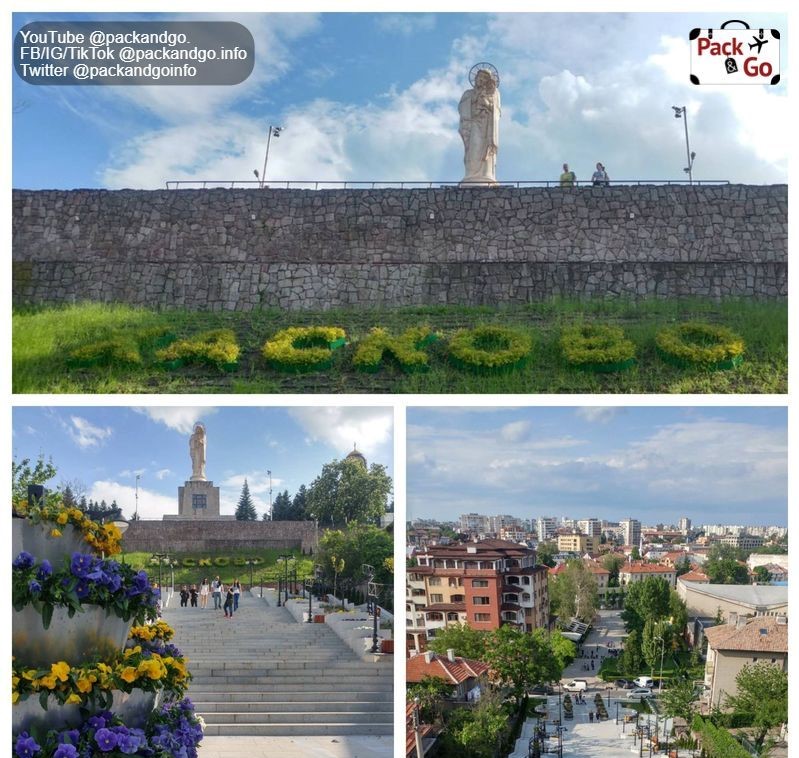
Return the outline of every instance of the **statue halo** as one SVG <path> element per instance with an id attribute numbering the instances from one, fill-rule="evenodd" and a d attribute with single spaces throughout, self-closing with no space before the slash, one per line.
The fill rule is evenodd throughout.
<path id="1" fill-rule="evenodd" d="M 475 86 L 477 74 L 481 71 L 488 71 L 498 89 L 500 82 L 500 80 L 498 72 L 495 66 L 488 62 L 479 62 L 470 69 L 469 76 L 469 81 L 472 86 Z"/>

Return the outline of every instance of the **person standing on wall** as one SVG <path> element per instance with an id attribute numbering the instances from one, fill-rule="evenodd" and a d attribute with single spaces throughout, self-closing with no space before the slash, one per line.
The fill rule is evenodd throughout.
<path id="1" fill-rule="evenodd" d="M 609 178 L 605 168 L 601 162 L 597 162 L 595 171 L 592 176 L 592 182 L 593 186 L 609 186 Z"/>
<path id="2" fill-rule="evenodd" d="M 574 172 L 570 170 L 568 164 L 564 162 L 563 167 L 563 173 L 561 174 L 559 179 L 561 187 L 574 187 L 576 180 L 576 176 Z"/>

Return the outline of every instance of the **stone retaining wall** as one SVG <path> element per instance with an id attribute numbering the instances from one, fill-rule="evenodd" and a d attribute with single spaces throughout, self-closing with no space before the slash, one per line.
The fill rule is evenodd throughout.
<path id="1" fill-rule="evenodd" d="M 423 190 L 295 190 L 13 191 L 13 291 L 16 305 L 90 300 L 209 310 L 250 310 L 263 307 L 291 309 L 403 305 L 524 303 L 552 296 L 732 296 L 785 297 L 787 293 L 787 186 L 702 186 L 649 186 L 598 188 L 446 188 Z"/>
<path id="2" fill-rule="evenodd" d="M 315 551 L 316 541 L 316 528 L 312 521 L 214 521 L 206 519 L 194 521 L 139 521 L 131 522 L 123 537 L 123 547 L 125 551 L 163 552 L 176 553 L 210 551 L 221 551 L 233 549 L 264 549 L 268 548 L 286 550 L 300 549 L 309 554 Z"/>

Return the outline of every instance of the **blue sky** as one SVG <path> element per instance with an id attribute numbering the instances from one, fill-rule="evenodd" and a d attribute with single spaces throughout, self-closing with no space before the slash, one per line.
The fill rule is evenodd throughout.
<path id="1" fill-rule="evenodd" d="M 528 519 L 548 515 L 616 520 L 630 516 L 648 523 L 673 523 L 685 514 L 696 523 L 787 524 L 787 417 L 786 408 L 714 407 L 596 407 L 574 408 L 409 408 L 407 426 L 407 518 L 457 519 L 460 513 L 509 514 Z"/>
<path id="2" fill-rule="evenodd" d="M 600 159 L 613 179 L 682 179 L 685 160 L 684 129 L 671 113 L 671 105 L 688 106 L 695 178 L 760 183 L 786 182 L 788 157 L 787 44 L 782 45 L 782 83 L 778 86 L 697 87 L 688 83 L 689 59 L 687 33 L 692 27 L 718 27 L 730 14 L 550 14 L 154 14 L 14 14 L 13 31 L 34 20 L 195 19 L 237 20 L 250 28 L 256 42 L 256 65 L 250 79 L 234 87 L 47 87 L 27 85 L 14 74 L 13 182 L 18 188 L 160 188 L 169 179 L 248 180 L 262 166 L 267 125 L 276 123 L 287 128 L 270 154 L 268 178 L 307 180 L 459 180 L 462 176 L 462 145 L 457 130 L 457 105 L 472 64 L 488 59 L 500 69 L 503 108 L 498 179 L 555 179 L 564 160 L 585 180 Z M 779 14 L 748 15 L 751 25 L 779 28 L 787 42 L 787 18 Z"/>
<path id="3" fill-rule="evenodd" d="M 195 421 L 204 422 L 208 434 L 206 474 L 221 488 L 222 514 L 233 514 L 245 476 L 260 515 L 268 507 L 268 469 L 272 472 L 273 497 L 287 488 L 292 496 L 301 484 L 309 485 L 328 461 L 345 457 L 355 443 L 370 463 L 383 463 L 393 477 L 393 413 L 391 408 L 335 407 L 269 408 L 226 407 L 210 408 L 188 407 L 16 407 L 13 412 L 13 452 L 16 460 L 28 457 L 35 460 L 41 452 L 52 458 L 59 471 L 51 486 L 64 482 L 81 482 L 88 498 L 110 502 L 115 498 L 127 518 L 133 513 L 135 502 L 135 476 L 139 472 L 139 514 L 144 518 L 160 518 L 166 513 L 177 513 L 177 490 L 191 475 L 188 441 Z"/>

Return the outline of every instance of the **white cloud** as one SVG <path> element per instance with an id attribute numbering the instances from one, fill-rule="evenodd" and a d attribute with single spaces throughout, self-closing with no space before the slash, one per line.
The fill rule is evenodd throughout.
<path id="1" fill-rule="evenodd" d="M 432 31 L 436 25 L 436 17 L 431 14 L 401 13 L 382 13 L 377 15 L 376 25 L 379 30 L 389 33 L 394 33 L 409 37 L 423 32 Z"/>
<path id="2" fill-rule="evenodd" d="M 531 428 L 531 423 L 528 421 L 521 420 L 519 421 L 511 422 L 503 426 L 500 431 L 500 435 L 503 440 L 510 442 L 518 442 L 526 439 Z"/>
<path id="3" fill-rule="evenodd" d="M 606 423 L 616 417 L 623 409 L 617 406 L 608 406 L 604 407 L 598 406 L 585 406 L 577 408 L 575 412 L 577 416 L 588 422 Z"/>
<path id="4" fill-rule="evenodd" d="M 155 476 L 158 480 L 162 480 L 168 476 L 172 473 L 170 469 L 166 468 L 159 470 L 155 472 Z"/>
<path id="5" fill-rule="evenodd" d="M 146 415 L 151 419 L 183 434 L 191 433 L 195 424 L 202 418 L 216 413 L 217 409 L 210 407 L 192 407 L 182 406 L 180 407 L 133 407 L 134 411 Z"/>
<path id="6" fill-rule="evenodd" d="M 146 468 L 142 468 L 134 470 L 126 469 L 120 472 L 119 476 L 123 478 L 129 478 L 138 476 L 142 476 L 146 472 Z"/>
<path id="7" fill-rule="evenodd" d="M 129 519 L 133 516 L 136 506 L 136 487 L 109 480 L 100 480 L 92 483 L 87 494 L 87 499 L 98 501 L 104 500 L 109 504 L 115 500 L 123 512 L 123 517 Z M 168 496 L 140 487 L 138 491 L 138 513 L 141 518 L 148 519 L 160 519 L 166 514 L 177 515 L 178 511 L 177 490 L 173 496 Z"/>
<path id="8" fill-rule="evenodd" d="M 83 448 L 98 446 L 106 439 L 112 435 L 113 431 L 111 427 L 99 427 L 92 424 L 84 418 L 77 416 L 70 416 L 71 426 L 67 427 L 69 433 L 74 442 L 80 447 Z"/>
<path id="9" fill-rule="evenodd" d="M 369 460 L 370 452 L 392 440 L 393 420 L 393 410 L 389 408 L 339 407 L 301 407 L 289 409 L 289 413 L 300 425 L 312 440 L 321 440 L 337 451 L 336 458 L 342 458 L 348 454 L 354 443 Z"/>

